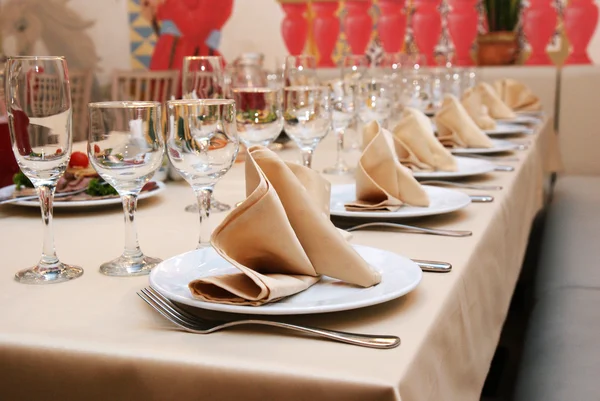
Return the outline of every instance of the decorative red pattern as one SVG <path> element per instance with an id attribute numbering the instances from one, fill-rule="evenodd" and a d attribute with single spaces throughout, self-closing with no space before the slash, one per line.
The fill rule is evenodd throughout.
<path id="1" fill-rule="evenodd" d="M 340 23 L 335 14 L 339 5 L 337 2 L 325 1 L 316 1 L 311 4 L 315 15 L 313 22 L 313 28 L 315 44 L 319 52 L 319 60 L 318 65 L 321 67 L 332 67 L 335 65 L 331 57 L 331 55 L 335 47 L 339 33 Z"/>
<path id="2" fill-rule="evenodd" d="M 477 0 L 448 0 L 451 10 L 448 16 L 448 27 L 451 38 L 455 47 L 456 57 L 455 63 L 460 66 L 465 66 L 474 65 L 470 53 L 471 48 L 477 36 L 478 14 L 476 8 Z"/>
<path id="3" fill-rule="evenodd" d="M 346 6 L 347 12 L 345 20 L 345 31 L 348 42 L 353 54 L 364 54 L 370 40 L 372 29 L 372 20 L 368 13 L 371 4 L 369 1 L 361 0 L 346 0 Z"/>
<path id="4" fill-rule="evenodd" d="M 557 13 L 548 0 L 530 0 L 530 6 L 524 11 L 523 18 L 523 27 L 524 33 L 531 47 L 531 53 L 529 58 L 527 59 L 526 64 L 533 65 L 546 65 L 553 64 L 546 51 L 547 46 L 555 30 L 557 21 Z"/>
<path id="5" fill-rule="evenodd" d="M 404 42 L 404 38 L 406 26 L 406 16 L 403 10 L 405 4 L 405 0 L 379 0 L 379 6 L 381 15 L 378 21 L 378 31 L 381 42 L 385 52 L 390 53 L 399 52 L 402 48 Z"/>
<path id="6" fill-rule="evenodd" d="M 570 0 L 564 14 L 564 25 L 566 34 L 572 47 L 572 51 L 566 61 L 566 64 L 592 64 L 587 52 L 587 48 L 598 23 L 598 8 L 593 0 Z"/>
<path id="7" fill-rule="evenodd" d="M 434 57 L 434 49 L 441 35 L 441 17 L 438 10 L 441 0 L 414 0 L 414 4 L 416 9 L 412 21 L 415 41 L 420 53 L 424 54 L 427 58 L 427 63 L 431 65 L 435 64 Z"/>
<path id="8" fill-rule="evenodd" d="M 280 5 L 286 14 L 281 25 L 281 32 L 286 46 L 290 55 L 295 55 L 302 54 L 307 40 L 308 32 L 308 27 L 305 15 L 307 8 L 307 3 L 285 3 Z"/>

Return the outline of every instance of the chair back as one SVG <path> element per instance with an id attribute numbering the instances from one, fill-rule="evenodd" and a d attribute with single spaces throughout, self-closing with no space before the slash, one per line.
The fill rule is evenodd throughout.
<path id="1" fill-rule="evenodd" d="M 169 70 L 165 71 L 115 71 L 113 74 L 111 97 L 113 101 L 121 100 L 126 101 L 156 101 L 164 103 L 177 93 L 177 86 L 179 82 L 179 72 L 175 70 Z"/>

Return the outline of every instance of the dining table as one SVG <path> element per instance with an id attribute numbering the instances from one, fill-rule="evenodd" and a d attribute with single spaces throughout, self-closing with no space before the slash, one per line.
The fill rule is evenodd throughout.
<path id="1" fill-rule="evenodd" d="M 532 224 L 545 202 L 549 175 L 560 168 L 553 116 L 545 116 L 530 134 L 510 139 L 525 145 L 509 154 L 510 159 L 493 163 L 515 167 L 513 171 L 496 171 L 469 179 L 469 183 L 501 186 L 502 190 L 488 191 L 454 188 L 472 194 L 494 196 L 493 202 L 472 203 L 460 211 L 408 221 L 426 227 L 473 231 L 470 237 L 449 237 L 418 234 L 385 228 L 353 231 L 350 243 L 378 248 L 412 258 L 452 263 L 451 273 L 424 272 L 420 283 L 413 291 L 397 299 L 374 306 L 339 312 L 269 317 L 276 320 L 360 333 L 396 335 L 402 339 L 399 347 L 387 350 L 363 348 L 268 327 L 245 326 L 203 335 L 182 331 L 149 307 L 136 293 L 149 285 L 149 277 L 110 277 L 99 273 L 100 264 L 121 254 L 123 242 L 123 210 L 118 206 L 54 208 L 54 233 L 57 252 L 62 261 L 84 267 L 83 277 L 55 285 L 25 285 L 14 281 L 14 273 L 37 262 L 43 234 L 39 208 L 19 205 L 0 205 L 0 399 L 5 400 L 238 400 L 392 400 L 401 401 L 479 400 L 522 266 Z M 199 231 L 199 215 L 183 210 L 196 199 L 186 181 L 168 181 L 164 192 L 140 201 L 136 215 L 139 242 L 145 254 L 165 259 L 196 249 Z M 245 198 L 243 159 L 215 186 L 215 198 L 233 207 Z M 331 134 L 316 149 L 312 167 L 320 171 L 335 161 L 335 140 Z M 299 160 L 299 150 L 288 143 L 279 153 L 284 159 Z M 353 176 L 324 175 L 333 185 L 353 183 Z M 212 213 L 207 223 L 215 228 L 228 213 Z M 360 152 L 355 150 L 345 156 L 356 161 Z M 208 317 L 224 317 L 222 312 L 205 312 Z"/>

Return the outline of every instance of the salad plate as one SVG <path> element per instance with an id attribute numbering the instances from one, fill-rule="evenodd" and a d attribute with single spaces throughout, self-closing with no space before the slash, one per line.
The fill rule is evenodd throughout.
<path id="1" fill-rule="evenodd" d="M 331 189 L 330 215 L 339 217 L 385 219 L 397 219 L 430 216 L 450 213 L 468 206 L 471 202 L 470 196 L 463 192 L 445 188 L 424 185 L 422 186 L 429 196 L 430 204 L 428 207 L 419 207 L 404 205 L 395 211 L 347 211 L 344 205 L 356 200 L 356 189 L 355 184 L 348 184 L 344 185 L 334 185 Z"/>
<path id="2" fill-rule="evenodd" d="M 373 268 L 381 274 L 381 282 L 375 286 L 364 288 L 348 284 L 336 279 L 324 276 L 316 284 L 302 292 L 275 302 L 259 306 L 232 305 L 202 301 L 193 297 L 188 287 L 189 282 L 199 278 L 240 272 L 236 268 L 223 258 L 212 248 L 202 248 L 173 257 L 162 262 L 151 271 L 149 279 L 152 287 L 173 301 L 203 309 L 233 313 L 269 315 L 294 315 L 333 312 L 356 309 L 383 303 L 401 297 L 416 288 L 422 277 L 422 271 L 414 262 L 393 252 L 365 246 L 353 245 L 354 250 Z"/>
<path id="3" fill-rule="evenodd" d="M 528 134 L 532 134 L 533 130 L 530 128 L 528 128 L 521 124 L 514 124 L 498 122 L 496 125 L 495 129 L 491 130 L 483 130 L 489 136 L 498 136 L 513 135 Z"/>

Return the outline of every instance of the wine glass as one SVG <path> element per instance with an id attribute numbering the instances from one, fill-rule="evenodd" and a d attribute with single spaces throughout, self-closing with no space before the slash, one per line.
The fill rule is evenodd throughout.
<path id="1" fill-rule="evenodd" d="M 284 86 L 312 86 L 319 85 L 319 80 L 316 71 L 316 58 L 311 55 L 299 55 L 291 56 L 292 55 L 286 57 L 285 61 L 284 76 Z"/>
<path id="2" fill-rule="evenodd" d="M 135 221 L 135 214 L 138 196 L 143 187 L 152 177 L 162 163 L 164 152 L 164 143 L 161 125 L 161 105 L 157 102 L 138 102 L 114 101 L 114 102 L 89 103 L 90 130 L 88 144 L 88 154 L 91 163 L 100 176 L 118 191 L 122 201 L 125 218 L 125 244 L 122 256 L 100 265 L 100 273 L 111 276 L 137 276 L 146 274 L 162 260 L 146 256 L 142 252 L 138 242 Z"/>
<path id="3" fill-rule="evenodd" d="M 414 70 L 416 71 L 425 68 L 427 65 L 427 58 L 424 54 L 416 53 L 411 54 L 406 54 L 405 58 L 405 62 L 402 64 L 402 68 L 406 70 Z"/>
<path id="4" fill-rule="evenodd" d="M 403 96 L 402 101 L 405 106 L 415 108 L 423 112 L 428 112 L 432 103 L 432 92 L 430 75 L 425 73 L 422 71 L 417 71 L 419 72 L 410 73 L 404 76 L 403 81 Z"/>
<path id="5" fill-rule="evenodd" d="M 312 163 L 312 156 L 316 147 L 327 134 L 331 128 L 332 120 L 329 97 L 330 93 L 329 88 L 322 86 L 293 86 L 284 88 L 284 129 L 301 150 L 303 165 L 310 168 Z"/>
<path id="6" fill-rule="evenodd" d="M 382 127 L 386 127 L 391 114 L 392 108 L 394 101 L 393 86 L 387 81 L 375 79 L 364 79 L 359 84 L 356 105 L 361 122 L 365 124 L 376 120 Z"/>
<path id="7" fill-rule="evenodd" d="M 67 63 L 63 57 L 33 57 L 9 57 L 5 69 L 5 92 L 10 134 L 13 152 L 20 168 L 33 184 L 39 197 L 42 217 L 44 224 L 44 238 L 41 258 L 35 267 L 19 271 L 14 277 L 18 282 L 28 284 L 40 284 L 64 282 L 79 277 L 84 273 L 82 268 L 61 262 L 56 255 L 52 228 L 54 195 L 57 182 L 65 172 L 70 159 L 72 144 L 72 108 Z"/>
<path id="8" fill-rule="evenodd" d="M 367 76 L 370 64 L 368 57 L 364 55 L 349 54 L 344 56 L 342 60 L 341 73 L 341 78 L 349 87 L 356 100 L 357 91 L 359 82 Z M 358 123 L 359 123 L 358 109 L 355 106 L 353 118 L 344 133 L 344 146 L 350 149 L 360 149 L 360 139 Z"/>
<path id="9" fill-rule="evenodd" d="M 238 155 L 239 143 L 236 127 L 236 109 L 234 100 L 226 99 L 204 99 L 202 100 L 172 100 L 167 102 L 168 114 L 168 128 L 167 149 L 168 157 L 175 168 L 191 186 L 197 198 L 200 218 L 200 232 L 198 248 L 210 246 L 210 234 L 204 221 L 210 217 L 210 205 L 214 186 L 219 179 L 229 171 Z"/>
<path id="10" fill-rule="evenodd" d="M 368 70 L 370 65 L 369 60 L 366 55 L 360 55 L 350 54 L 343 57 L 341 69 L 342 76 L 342 80 L 350 83 L 355 84 L 364 78 Z"/>
<path id="11" fill-rule="evenodd" d="M 354 118 L 354 114 L 355 93 L 352 87 L 343 81 L 339 80 L 330 83 L 330 87 L 331 93 L 330 98 L 332 113 L 332 128 L 336 135 L 337 149 L 336 161 L 335 165 L 324 169 L 323 172 L 327 174 L 342 175 L 352 173 L 354 170 L 347 166 L 342 156 L 344 145 L 344 135 L 346 130 Z"/>
<path id="12" fill-rule="evenodd" d="M 228 92 L 225 84 L 223 70 L 224 61 L 221 56 L 186 56 L 183 61 L 182 84 L 183 99 L 221 99 L 225 98 Z M 211 204 L 211 210 L 214 212 L 222 212 L 230 210 L 232 206 L 218 201 L 213 197 Z M 196 204 L 186 206 L 185 210 L 194 213 L 198 212 L 198 206 Z"/>
<path id="13" fill-rule="evenodd" d="M 203 99 L 216 98 L 223 98 L 225 93 L 224 88 L 223 61 L 220 56 L 189 56 L 184 58 L 182 72 L 182 92 L 184 98 L 199 98 Z"/>
<path id="14" fill-rule="evenodd" d="M 478 81 L 477 70 L 475 67 L 467 67 L 462 70 L 461 86 L 461 90 L 463 93 L 468 89 L 473 88 L 477 85 Z"/>
<path id="15" fill-rule="evenodd" d="M 283 121 L 281 109 L 281 91 L 276 89 L 268 88 L 238 88 L 232 90 L 233 98 L 235 101 L 237 111 L 236 118 L 237 131 L 241 142 L 247 147 L 255 145 L 269 146 L 281 133 L 283 126 Z"/>

